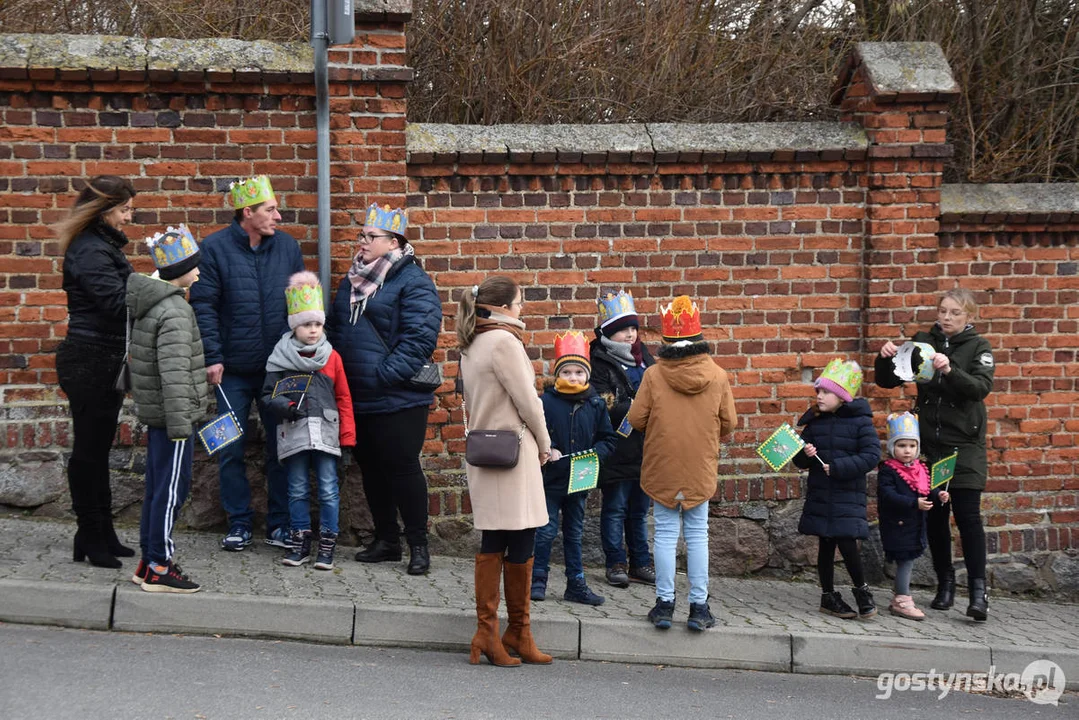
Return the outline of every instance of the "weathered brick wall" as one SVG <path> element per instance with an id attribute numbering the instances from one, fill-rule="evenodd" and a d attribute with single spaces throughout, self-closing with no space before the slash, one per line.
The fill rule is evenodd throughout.
<path id="1" fill-rule="evenodd" d="M 753 449 L 778 423 L 795 421 L 808 406 L 812 376 L 835 355 L 856 357 L 868 368 L 878 345 L 932 324 L 937 293 L 957 281 L 979 293 L 983 329 L 998 349 L 998 384 L 990 397 L 991 479 L 985 506 L 997 586 L 1077 589 L 1075 562 L 1062 551 L 1079 546 L 1076 304 L 1079 209 L 1073 187 L 1053 204 L 1027 198 L 1025 208 L 1004 210 L 1009 194 L 971 198 L 969 190 L 940 187 L 952 77 L 924 46 L 860 46 L 836 87 L 845 122 L 736 126 L 458 127 L 405 124 L 404 13 L 364 14 L 355 46 L 331 51 L 332 267 L 339 279 L 355 253 L 356 212 L 372 200 L 409 204 L 412 242 L 442 294 L 446 319 L 437 357 L 455 375 L 454 317 L 459 292 L 495 272 L 511 275 L 525 286 L 529 351 L 540 374 L 549 369 L 554 333 L 570 327 L 591 331 L 599 293 L 625 287 L 633 292 L 654 346 L 658 304 L 681 292 L 697 298 L 717 360 L 732 376 L 740 417 L 738 430 L 723 450 L 713 511 L 713 566 L 717 571 L 797 574 L 814 561 L 815 549 L 795 532 L 803 480 L 794 472 L 769 473 Z M 106 171 L 130 176 L 140 191 L 132 239 L 186 221 L 201 238 L 230 220 L 222 192 L 235 177 L 267 172 L 280 196 L 286 229 L 300 240 L 311 266 L 315 267 L 315 140 L 310 51 L 301 46 L 106 39 L 79 54 L 71 42 L 51 56 L 32 35 L 0 38 L 0 372 L 4 375 L 0 464 L 0 503 L 61 515 L 68 508 L 61 467 L 71 431 L 50 354 L 66 331 L 59 249 L 47 226 L 64 216 L 79 178 Z M 435 541 L 443 551 L 472 551 L 459 405 L 448 383 L 432 409 L 425 452 Z M 141 435 L 127 415 L 116 447 L 117 510 L 134 517 L 141 497 Z M 200 457 L 186 522 L 202 528 L 222 523 L 213 465 Z M 341 524 L 361 533 L 369 527 L 355 468 L 345 462 Z M 867 381 L 866 391 L 879 415 L 911 405 L 905 390 L 881 391 Z M 140 248 L 133 255 L 137 269 L 150 267 Z"/>

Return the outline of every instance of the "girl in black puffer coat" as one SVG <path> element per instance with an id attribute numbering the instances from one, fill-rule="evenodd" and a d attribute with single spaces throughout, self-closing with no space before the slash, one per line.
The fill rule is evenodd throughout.
<path id="1" fill-rule="evenodd" d="M 861 368 L 856 362 L 834 359 L 825 369 L 815 384 L 817 401 L 798 422 L 805 427 L 801 436 L 806 445 L 792 460 L 797 467 L 809 470 L 805 503 L 799 526 L 799 533 L 819 536 L 818 572 L 822 589 L 821 611 L 847 620 L 856 616 L 867 618 L 876 614 L 876 607 L 864 578 L 857 540 L 869 537 L 866 513 L 866 474 L 877 465 L 881 457 L 880 442 L 873 425 L 871 409 L 865 399 L 855 398 L 862 384 Z M 853 591 L 858 607 L 857 612 L 846 604 L 834 589 L 834 554 L 838 546 L 854 585 Z"/>

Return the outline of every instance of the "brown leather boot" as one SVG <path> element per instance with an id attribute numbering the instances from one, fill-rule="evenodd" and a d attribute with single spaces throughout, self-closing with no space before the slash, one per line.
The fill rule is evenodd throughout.
<path id="1" fill-rule="evenodd" d="M 552 656 L 541 652 L 536 646 L 530 628 L 530 596 L 533 562 L 531 557 L 525 564 L 505 562 L 503 568 L 506 602 L 509 618 L 508 628 L 502 638 L 502 643 L 504 647 L 517 653 L 523 662 L 533 664 L 548 664 L 552 662 Z"/>
<path id="2" fill-rule="evenodd" d="M 478 665 L 481 652 L 491 664 L 500 667 L 512 667 L 521 665 L 520 659 L 510 657 L 504 647 L 498 633 L 499 626 L 498 611 L 503 560 L 503 553 L 484 553 L 475 555 L 475 585 L 477 624 L 477 630 L 471 642 L 469 662 Z"/>

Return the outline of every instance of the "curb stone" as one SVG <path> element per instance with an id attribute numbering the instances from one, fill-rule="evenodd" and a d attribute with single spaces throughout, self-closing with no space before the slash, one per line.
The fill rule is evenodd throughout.
<path id="1" fill-rule="evenodd" d="M 792 672 L 814 674 L 842 674 L 877 675 L 884 672 L 916 672 L 934 669 L 939 672 L 984 672 L 990 667 L 991 647 L 982 644 L 932 640 L 876 637 L 815 633 L 791 633 Z"/>
<path id="2" fill-rule="evenodd" d="M 89 586 L 73 583 L 5 579 L 0 581 L 0 621 L 18 623 L 55 625 L 78 628 L 101 630 L 109 630 L 114 600 L 115 587 L 111 585 L 103 586 Z"/>

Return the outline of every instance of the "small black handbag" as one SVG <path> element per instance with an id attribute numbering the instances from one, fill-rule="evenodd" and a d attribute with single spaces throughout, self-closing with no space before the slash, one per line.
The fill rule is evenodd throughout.
<path id="1" fill-rule="evenodd" d="M 131 330 L 130 321 L 130 310 L 128 307 L 125 322 L 125 352 L 123 358 L 113 385 L 114 391 L 123 394 L 127 394 L 131 389 L 131 380 L 130 367 L 128 362 L 130 346 L 130 334 Z"/>

